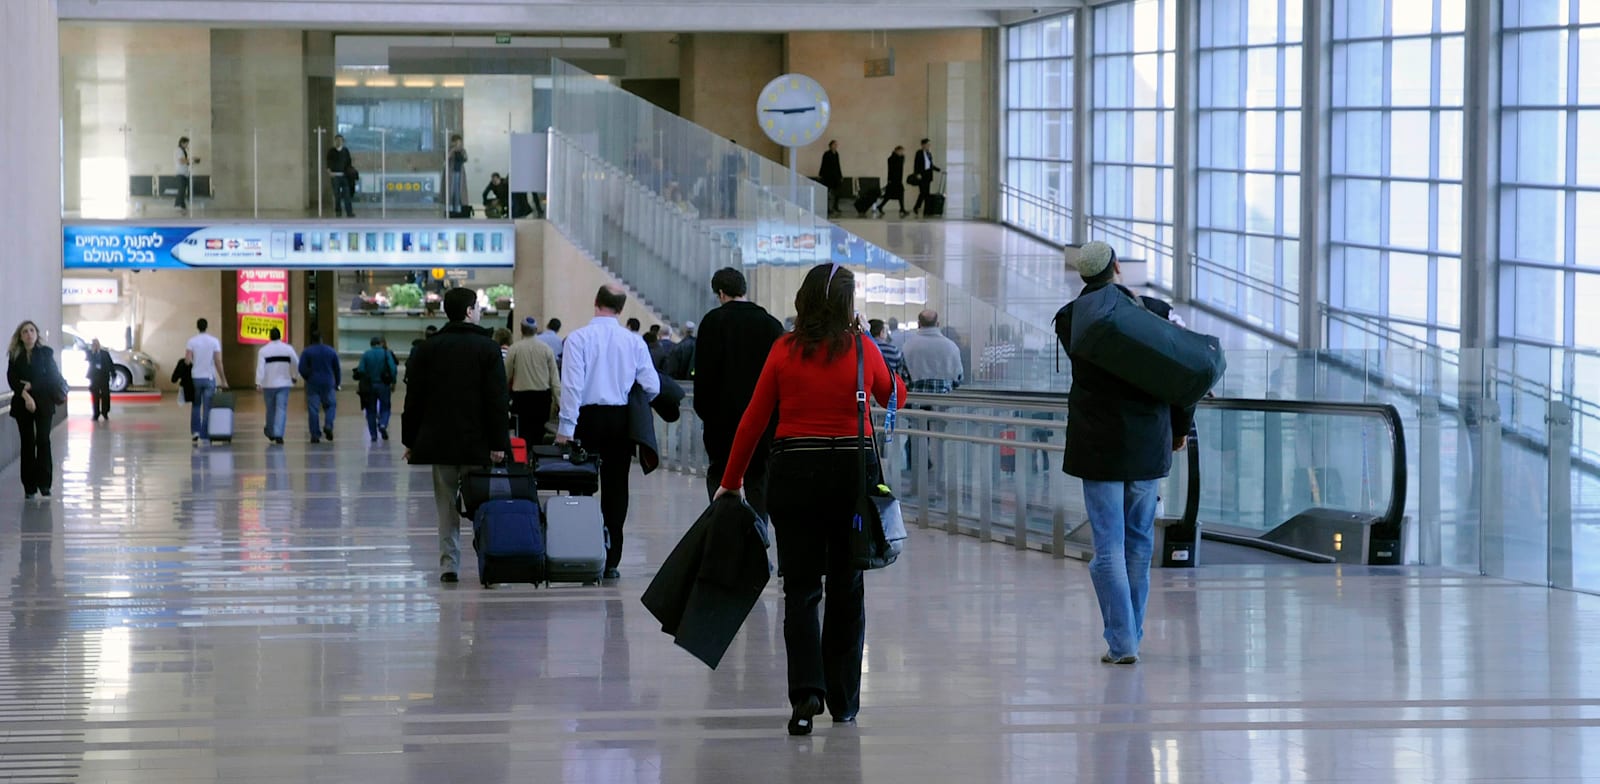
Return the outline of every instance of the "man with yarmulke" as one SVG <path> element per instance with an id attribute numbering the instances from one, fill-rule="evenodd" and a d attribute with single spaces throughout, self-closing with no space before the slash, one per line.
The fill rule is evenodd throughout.
<path id="1" fill-rule="evenodd" d="M 1062 308 L 1055 317 L 1057 335 L 1071 362 L 1072 386 L 1069 395 L 1063 472 L 1082 480 L 1084 500 L 1092 531 L 1094 554 L 1089 570 L 1101 611 L 1108 650 L 1101 658 L 1102 662 L 1127 665 L 1138 661 L 1147 598 L 1159 481 L 1170 473 L 1173 452 L 1185 448 L 1195 409 L 1164 404 L 1100 366 L 1073 356 L 1070 340 L 1074 310 L 1085 298 L 1112 287 L 1154 314 L 1179 324 L 1167 302 L 1137 295 L 1120 284 L 1120 269 L 1112 247 L 1096 240 L 1081 246 L 1075 266 L 1086 284 L 1078 299 Z"/>

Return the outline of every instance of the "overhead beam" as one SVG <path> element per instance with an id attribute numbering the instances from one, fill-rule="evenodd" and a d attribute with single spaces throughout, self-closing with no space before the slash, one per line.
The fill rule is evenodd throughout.
<path id="1" fill-rule="evenodd" d="M 916 0 L 880 2 L 869 5 L 828 0 L 794 3 L 764 2 L 659 2 L 655 0 L 564 2 L 560 0 L 381 0 L 341 0 L 335 3 L 298 0 L 59 0 L 59 17 L 65 20 L 179 23 L 363 31 L 545 31 L 580 32 L 691 31 L 697 32 L 748 31 L 784 32 L 795 31 L 939 29 L 999 26 L 1001 11 L 1017 10 L 1018 0 Z M 1042 12 L 1069 7 L 1066 0 L 1050 0 L 1035 5 Z"/>

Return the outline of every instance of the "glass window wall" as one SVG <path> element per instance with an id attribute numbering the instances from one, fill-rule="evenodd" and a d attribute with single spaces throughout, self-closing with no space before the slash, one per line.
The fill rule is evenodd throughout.
<path id="1" fill-rule="evenodd" d="M 1149 263 L 1149 280 L 1157 286 L 1171 287 L 1174 273 L 1172 260 L 1174 171 L 1173 160 L 1177 0 L 1132 0 L 1093 8 L 1093 110 L 1091 178 L 1091 236 L 1113 242 L 1130 259 L 1143 259 Z M 1129 235 L 1154 241 L 1141 244 L 1129 242 Z"/>
<path id="2" fill-rule="evenodd" d="M 1291 339 L 1297 337 L 1299 268 L 1302 1 L 1298 0 L 1203 0 L 1198 7 L 1197 101 L 1196 296 L 1200 300 Z"/>
<path id="3" fill-rule="evenodd" d="M 1071 217 L 1074 174 L 1073 160 L 1074 54 L 1075 14 L 1068 13 L 1011 27 L 1006 34 L 1006 182 L 1009 188 L 1002 196 L 1004 221 L 1062 244 L 1071 241 Z"/>
<path id="4" fill-rule="evenodd" d="M 1500 213 L 1501 337 L 1518 346 L 1600 347 L 1600 320 L 1579 317 L 1600 308 L 1600 157 L 1595 150 L 1600 141 L 1600 0 L 1548 0 L 1544 2 L 1506 2 L 1503 19 Z"/>
<path id="5" fill-rule="evenodd" d="M 1462 188 L 1465 0 L 1354 0 L 1333 4 L 1332 47 L 1328 300 L 1335 317 L 1329 325 L 1328 344 L 1349 347 L 1374 347 L 1373 338 L 1384 330 L 1355 328 L 1337 316 L 1376 320 L 1397 332 L 1449 347 L 1459 346 L 1459 291 Z"/>

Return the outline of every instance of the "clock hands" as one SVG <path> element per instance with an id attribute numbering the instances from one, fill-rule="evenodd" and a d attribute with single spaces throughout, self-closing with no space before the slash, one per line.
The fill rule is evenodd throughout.
<path id="1" fill-rule="evenodd" d="M 767 108 L 762 110 L 766 112 L 784 114 L 799 114 L 816 110 L 817 106 L 807 106 L 809 107 L 789 108 Z"/>

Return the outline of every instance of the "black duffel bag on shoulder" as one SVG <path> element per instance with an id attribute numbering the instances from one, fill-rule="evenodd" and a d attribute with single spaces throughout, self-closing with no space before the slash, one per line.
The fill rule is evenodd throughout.
<path id="1" fill-rule="evenodd" d="M 1161 402 L 1180 407 L 1192 406 L 1207 395 L 1226 371 L 1226 358 L 1217 337 L 1191 331 L 1152 312 L 1118 285 L 1108 285 L 1084 294 L 1072 303 L 1070 333 L 1061 336 L 1070 356 L 1094 364 Z"/>

